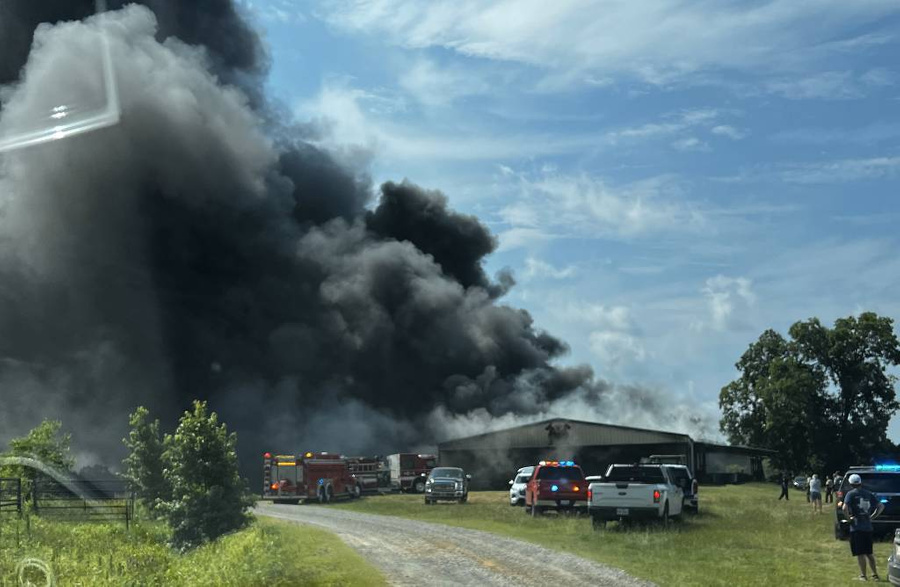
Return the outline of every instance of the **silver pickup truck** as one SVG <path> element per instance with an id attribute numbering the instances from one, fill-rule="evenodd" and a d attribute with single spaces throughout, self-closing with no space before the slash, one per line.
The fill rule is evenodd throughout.
<path id="1" fill-rule="evenodd" d="M 667 526 L 671 517 L 681 517 L 684 498 L 683 489 L 676 483 L 667 464 L 640 464 L 636 465 L 614 464 L 609 467 L 603 481 L 590 483 L 588 491 L 588 512 L 592 519 L 594 530 L 605 526 L 607 522 L 626 519 L 659 519 Z"/>

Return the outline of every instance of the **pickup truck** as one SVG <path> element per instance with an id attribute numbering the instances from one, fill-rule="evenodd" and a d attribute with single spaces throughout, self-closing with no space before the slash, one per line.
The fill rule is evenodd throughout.
<path id="1" fill-rule="evenodd" d="M 581 468 L 572 461 L 541 461 L 536 467 L 526 486 L 525 498 L 526 512 L 535 517 L 550 509 L 560 512 L 566 511 L 583 512 L 586 504 L 585 477 Z"/>
<path id="2" fill-rule="evenodd" d="M 603 481 L 591 483 L 588 489 L 588 510 L 595 530 L 604 527 L 608 521 L 639 519 L 660 519 L 667 527 L 671 517 L 681 517 L 684 497 L 684 491 L 675 481 L 668 465 L 660 464 L 656 465 L 644 464 L 629 465 L 623 464 L 613 464 L 608 469 Z"/>

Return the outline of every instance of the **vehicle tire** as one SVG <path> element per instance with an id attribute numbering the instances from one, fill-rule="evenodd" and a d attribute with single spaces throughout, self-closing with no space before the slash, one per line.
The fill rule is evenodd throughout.
<path id="1" fill-rule="evenodd" d="M 598 516 L 592 516 L 592 527 L 595 531 L 606 528 L 606 524 L 607 522 Z"/>
<path id="2" fill-rule="evenodd" d="M 420 494 L 424 493 L 425 489 L 425 480 L 420 478 L 414 481 L 413 486 L 413 492 Z"/>
<path id="3" fill-rule="evenodd" d="M 466 493 L 461 499 L 461 503 L 467 503 L 468 499 L 468 493 Z"/>
<path id="4" fill-rule="evenodd" d="M 849 540 L 849 533 L 843 529 L 841 525 L 836 521 L 834 525 L 834 532 L 836 540 Z"/>
<path id="5" fill-rule="evenodd" d="M 669 506 L 668 502 L 665 502 L 664 506 L 663 515 L 663 525 L 666 530 L 669 526 L 670 521 L 669 512 Z"/>
<path id="6" fill-rule="evenodd" d="M 534 517 L 538 517 L 542 515 L 543 511 L 543 507 L 535 505 L 532 505 L 530 511 L 531 516 Z"/>

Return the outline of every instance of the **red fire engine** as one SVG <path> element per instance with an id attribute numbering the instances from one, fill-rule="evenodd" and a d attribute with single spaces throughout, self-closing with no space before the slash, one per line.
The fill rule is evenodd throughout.
<path id="1" fill-rule="evenodd" d="M 350 470 L 348 460 L 341 455 L 322 452 L 318 453 L 309 452 L 299 455 L 273 455 L 267 452 L 264 456 L 264 487 L 262 499 L 275 501 L 277 503 L 297 503 L 301 501 L 316 500 L 323 504 L 339 497 L 358 498 L 362 489 Z"/>
<path id="2" fill-rule="evenodd" d="M 383 491 L 391 491 L 391 482 L 389 465 L 386 460 L 380 457 L 348 457 L 349 466 L 351 472 L 355 477 L 362 491 L 368 492 Z"/>
<path id="3" fill-rule="evenodd" d="M 417 493 L 424 493 L 426 480 L 429 472 L 438 465 L 436 455 L 424 454 L 400 453 L 386 456 L 390 469 L 390 478 L 392 487 L 404 491 L 413 491 Z"/>

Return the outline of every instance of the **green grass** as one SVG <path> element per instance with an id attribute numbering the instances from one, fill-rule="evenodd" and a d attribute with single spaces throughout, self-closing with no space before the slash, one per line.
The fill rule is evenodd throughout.
<path id="1" fill-rule="evenodd" d="M 332 533 L 295 524 L 272 520 L 258 520 L 250 527 L 183 555 L 166 547 L 167 531 L 162 524 L 149 522 L 139 523 L 127 532 L 122 524 L 76 524 L 32 518 L 30 536 L 25 531 L 24 522 L 19 526 L 23 536 L 17 547 L 15 539 L 15 526 L 6 521 L 0 528 L 0 586 L 16 585 L 15 568 L 25 558 L 37 558 L 51 565 L 60 587 L 73 585 L 94 586 L 167 585 L 208 586 L 381 585 L 385 584 L 379 572 Z"/>
<path id="2" fill-rule="evenodd" d="M 854 585 L 858 570 L 855 558 L 851 558 L 848 543 L 833 538 L 833 504 L 825 504 L 825 514 L 815 515 L 802 494 L 793 491 L 791 502 L 778 501 L 779 488 L 775 485 L 750 485 L 701 488 L 701 516 L 688 517 L 668 530 L 652 524 L 621 527 L 611 523 L 605 531 L 593 532 L 589 518 L 547 514 L 538 520 L 526 515 L 521 507 L 509 507 L 507 492 L 482 492 L 470 494 L 469 504 L 443 504 L 425 507 L 422 496 L 398 495 L 369 498 L 336 506 L 357 511 L 398 516 L 482 530 L 525 540 L 615 566 L 664 586 L 827 585 L 831 586 Z M 886 561 L 891 549 L 890 541 L 876 542 L 874 551 L 882 579 L 886 577 Z"/>

